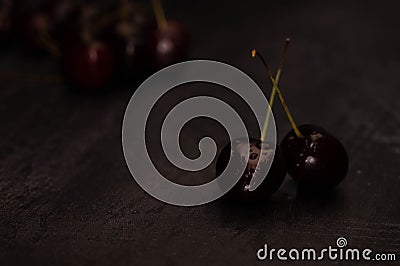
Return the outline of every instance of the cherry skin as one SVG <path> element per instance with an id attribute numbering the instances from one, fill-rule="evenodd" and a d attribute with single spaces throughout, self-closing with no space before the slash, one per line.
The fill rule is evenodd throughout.
<path id="1" fill-rule="evenodd" d="M 64 63 L 65 73 L 70 82 L 77 87 L 90 90 L 102 88 L 110 81 L 114 72 L 115 62 L 114 56 L 112 50 L 106 43 L 98 41 L 89 41 L 74 46 L 67 50 L 64 57 Z"/>
<path id="2" fill-rule="evenodd" d="M 267 167 L 266 161 L 263 161 L 259 163 L 259 159 L 261 151 L 261 140 L 251 138 L 248 143 L 241 139 L 235 140 L 232 146 L 229 144 L 224 147 L 217 160 L 216 171 L 217 177 L 224 171 L 228 164 L 231 155 L 235 165 L 246 165 L 245 171 L 239 180 L 230 191 L 225 194 L 224 198 L 234 201 L 247 203 L 248 202 L 261 202 L 266 200 L 271 195 L 278 190 L 283 182 L 287 172 L 285 162 L 279 147 L 277 146 L 272 164 L 266 177 L 262 183 L 253 191 L 249 191 L 249 186 L 250 182 L 257 170 L 257 167 Z M 273 149 L 270 145 L 266 143 L 265 153 L 267 161 L 271 159 Z M 245 149 L 249 148 L 249 158 L 245 159 Z"/>
<path id="3" fill-rule="evenodd" d="M 171 20 L 167 20 L 165 27 L 161 29 L 158 28 L 151 31 L 149 38 L 149 44 L 150 52 L 153 63 L 156 68 L 161 68 L 184 60 L 187 58 L 190 41 L 190 35 L 188 29 L 184 25 L 179 22 Z"/>
<path id="4" fill-rule="evenodd" d="M 148 50 L 145 41 L 145 35 L 146 21 L 142 21 L 146 18 L 140 18 L 138 16 L 125 20 L 121 20 L 114 23 L 106 30 L 105 37 L 110 46 L 115 53 L 117 64 L 117 78 L 122 81 L 128 83 L 139 80 L 140 78 L 144 77 L 144 73 L 148 66 L 147 62 L 149 61 Z"/>
<path id="5" fill-rule="evenodd" d="M 98 6 L 87 4 L 79 7 L 79 9 L 72 12 L 66 17 L 74 18 L 72 23 L 68 23 L 61 47 L 65 74 L 68 80 L 74 86 L 73 88 L 85 89 L 89 91 L 104 89 L 111 80 L 115 72 L 116 61 L 114 52 L 108 43 L 104 41 L 99 28 L 95 23 L 102 11 Z"/>
<path id="6" fill-rule="evenodd" d="M 347 153 L 343 145 L 333 136 L 324 129 L 315 125 L 303 125 L 298 127 L 304 138 L 297 137 L 293 131 L 289 132 L 281 143 L 281 148 L 285 158 L 289 173 L 298 184 L 302 188 L 307 190 L 332 188 L 341 182 L 346 176 L 348 169 L 348 158 Z"/>

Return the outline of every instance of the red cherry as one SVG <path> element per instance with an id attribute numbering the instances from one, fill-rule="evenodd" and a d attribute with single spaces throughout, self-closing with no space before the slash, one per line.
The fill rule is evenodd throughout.
<path id="1" fill-rule="evenodd" d="M 109 46 L 102 42 L 92 41 L 87 43 L 83 43 L 75 46 L 66 51 L 64 60 L 65 74 L 72 84 L 84 89 L 96 89 L 104 87 L 110 80 L 114 72 L 115 61 L 113 53 Z"/>
<path id="2" fill-rule="evenodd" d="M 107 30 L 105 38 L 115 53 L 117 64 L 117 77 L 119 81 L 130 83 L 138 81 L 142 78 L 148 67 L 148 58 L 149 58 L 145 41 L 145 26 L 133 19 L 131 20 L 123 20 L 111 25 L 111 27 Z"/>
<path id="3" fill-rule="evenodd" d="M 315 190 L 323 190 L 331 188 L 340 183 L 345 177 L 347 173 L 349 161 L 347 153 L 343 145 L 335 137 L 319 126 L 313 125 L 302 125 L 298 127 L 304 138 L 298 138 L 293 131 L 289 132 L 282 142 L 281 145 L 287 164 L 289 173 L 302 189 Z"/>
<path id="4" fill-rule="evenodd" d="M 188 30 L 182 23 L 172 20 L 168 20 L 162 29 L 158 28 L 153 30 L 150 35 L 149 45 L 150 51 L 155 67 L 159 68 L 163 67 L 182 61 L 186 59 L 188 55 L 189 46 L 190 42 L 190 35 Z"/>

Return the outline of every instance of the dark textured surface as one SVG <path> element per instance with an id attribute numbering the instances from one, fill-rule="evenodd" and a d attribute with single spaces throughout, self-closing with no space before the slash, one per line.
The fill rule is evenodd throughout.
<path id="1" fill-rule="evenodd" d="M 369 248 L 379 252 L 400 254 L 400 206 L 399 202 L 400 180 L 400 106 L 398 102 L 400 95 L 400 44 L 397 1 L 363 2 L 334 1 L 328 4 L 321 1 L 285 1 L 280 4 L 245 2 L 194 3 L 187 1 L 166 7 L 170 14 L 186 22 L 193 32 L 194 42 L 192 57 L 216 59 L 234 64 L 247 72 L 263 87 L 270 87 L 260 63 L 249 58 L 250 49 L 256 46 L 275 67 L 283 38 L 289 35 L 293 40 L 281 84 L 297 121 L 322 125 L 343 142 L 349 152 L 350 164 L 347 179 L 330 195 L 310 199 L 299 197 L 294 184 L 289 177 L 271 201 L 261 206 L 232 206 L 219 202 L 193 208 L 174 207 L 155 200 L 139 188 L 132 178 L 124 162 L 121 147 L 121 124 L 125 107 L 133 91 L 116 90 L 112 93 L 95 97 L 71 93 L 57 79 L 13 78 L 1 74 L 0 106 L 0 265 L 143 265 L 233 265 L 257 265 L 256 252 L 265 242 L 274 248 L 309 247 L 320 248 L 335 244 L 337 236 L 345 236 L 352 247 Z M 0 53 L 0 73 L 12 71 L 56 76 L 57 66 L 52 60 L 43 58 L 26 59 L 14 51 Z M 194 123 L 183 133 L 189 151 L 194 150 L 193 134 L 212 134 L 215 124 Z M 279 105 L 275 112 L 281 139 L 290 128 Z M 157 160 L 170 177 L 176 175 L 184 183 L 185 176 L 161 160 Z M 212 177 L 214 170 L 212 166 L 202 174 L 203 180 Z M 189 94 L 190 90 L 181 90 L 169 102 Z M 217 131 L 216 140 L 224 139 Z M 346 262 L 329 262 L 340 266 Z"/>

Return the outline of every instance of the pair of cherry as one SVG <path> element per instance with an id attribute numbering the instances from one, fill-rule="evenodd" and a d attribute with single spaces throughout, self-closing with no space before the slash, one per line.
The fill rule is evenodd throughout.
<path id="1" fill-rule="evenodd" d="M 226 168 L 230 159 L 235 161 L 237 165 L 246 165 L 245 170 L 241 177 L 234 187 L 226 194 L 227 198 L 243 202 L 256 202 L 263 201 L 279 189 L 283 182 L 287 173 L 296 181 L 301 191 L 308 193 L 320 193 L 331 189 L 340 183 L 346 176 L 348 169 L 348 155 L 342 143 L 331 134 L 320 126 L 308 124 L 297 126 L 289 110 L 277 83 L 279 79 L 282 67 L 284 63 L 286 51 L 290 40 L 286 39 L 280 66 L 274 79 L 270 69 L 263 57 L 253 49 L 252 54 L 253 57 L 258 56 L 262 61 L 273 84 L 273 90 L 271 94 L 270 101 L 271 109 L 275 94 L 277 94 L 287 115 L 293 130 L 288 133 L 283 140 L 280 145 L 271 146 L 269 143 L 263 143 L 266 150 L 261 150 L 262 139 L 264 139 L 263 132 L 261 138 L 250 138 L 248 143 L 240 139 L 226 145 L 220 154 L 217 160 L 216 171 L 218 177 Z M 250 191 L 250 181 L 260 168 L 266 168 L 268 160 L 272 160 L 268 155 L 266 159 L 260 160 L 260 154 L 269 154 L 271 149 L 275 149 L 275 154 L 269 172 L 262 183 L 254 190 Z M 247 157 L 243 147 L 249 147 L 249 156 Z"/>

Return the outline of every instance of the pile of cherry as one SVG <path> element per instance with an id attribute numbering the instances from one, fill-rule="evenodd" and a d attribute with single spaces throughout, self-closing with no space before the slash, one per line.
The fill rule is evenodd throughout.
<path id="1" fill-rule="evenodd" d="M 0 0 L 0 46 L 7 44 L 15 43 L 22 45 L 24 52 L 30 51 L 35 54 L 41 50 L 49 52 L 60 60 L 66 80 L 71 83 L 73 88 L 89 90 L 96 90 L 108 87 L 110 81 L 121 81 L 130 84 L 139 82 L 149 74 L 165 66 L 184 60 L 187 56 L 189 44 L 189 32 L 181 22 L 166 19 L 159 0 L 138 4 L 125 0 L 117 1 L 111 4 L 99 4 L 100 1 L 66 0 L 57 1 L 49 0 L 26 1 L 6 0 Z"/>
<path id="2" fill-rule="evenodd" d="M 340 141 L 320 126 L 308 124 L 297 126 L 289 110 L 278 84 L 279 79 L 284 62 L 287 49 L 290 39 L 286 38 L 280 65 L 275 77 L 265 60 L 256 50 L 252 50 L 252 57 L 258 56 L 265 66 L 268 76 L 272 83 L 273 87 L 269 101 L 271 109 L 273 104 L 275 95 L 277 94 L 293 129 L 284 138 L 280 145 L 273 145 L 267 142 L 263 142 L 267 131 L 265 125 L 261 137 L 250 138 L 248 142 L 242 139 L 235 140 L 224 147 L 217 160 L 216 173 L 218 177 L 226 168 L 230 159 L 234 161 L 236 166 L 245 165 L 245 170 L 238 182 L 225 196 L 225 198 L 241 202 L 259 202 L 266 199 L 279 189 L 288 173 L 296 182 L 300 193 L 306 193 L 307 196 L 320 195 L 335 187 L 345 178 L 348 170 L 348 155 Z M 269 160 L 273 160 L 269 171 L 262 183 L 255 189 L 250 188 L 251 180 L 261 168 L 267 168 Z M 268 126 L 268 118 L 270 114 L 268 109 L 266 124 Z M 271 150 L 275 151 L 275 155 L 272 159 Z M 261 154 L 266 154 L 261 161 Z M 248 157 L 246 150 L 247 146 L 249 150 Z"/>

